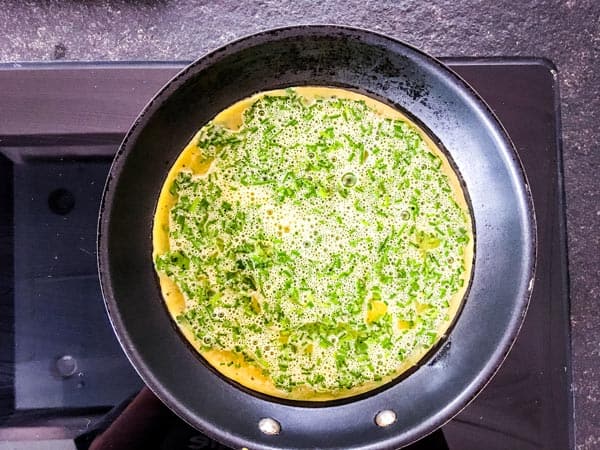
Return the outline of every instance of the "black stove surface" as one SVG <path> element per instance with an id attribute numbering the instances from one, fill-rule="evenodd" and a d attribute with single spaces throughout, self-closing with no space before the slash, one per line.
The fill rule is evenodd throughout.
<path id="1" fill-rule="evenodd" d="M 122 448 L 202 449 L 222 447 L 181 422 L 166 410 L 152 415 L 147 412 L 163 407 L 146 389 L 132 400 L 143 384 L 120 349 L 104 310 L 96 266 L 96 222 L 101 193 L 111 160 L 128 126 L 156 90 L 182 67 L 181 63 L 0 65 L 0 448 L 87 448 L 90 442 L 108 428 L 95 442 Z M 503 366 L 482 393 L 440 432 L 422 441 L 417 448 L 462 450 L 567 449 L 573 446 L 573 418 L 570 380 L 569 307 L 563 197 L 557 73 L 552 65 L 540 59 L 446 59 L 447 63 L 470 83 L 495 111 L 512 138 L 525 167 L 533 195 L 538 225 L 538 265 L 532 299 L 521 333 Z M 144 423 L 155 423 L 151 443 L 135 437 Z"/>

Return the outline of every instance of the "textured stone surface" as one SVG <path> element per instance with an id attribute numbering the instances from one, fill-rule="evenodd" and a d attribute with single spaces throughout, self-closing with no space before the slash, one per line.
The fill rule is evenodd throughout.
<path id="1" fill-rule="evenodd" d="M 598 132 L 600 118 L 600 2 L 593 0 L 514 2 L 507 0 L 464 1 L 436 0 L 421 2 L 360 0 L 348 2 L 334 1 L 317 4 L 310 0 L 216 1 L 59 1 L 0 1 L 0 61 L 85 60 L 172 60 L 193 59 L 235 38 L 272 27 L 304 23 L 335 23 L 369 28 L 406 41 L 432 54 L 442 56 L 482 56 L 505 55 L 542 56 L 549 58 L 558 66 L 561 86 L 565 176 L 570 267 L 574 384 L 576 407 L 577 449 L 600 449 L 600 198 Z"/>

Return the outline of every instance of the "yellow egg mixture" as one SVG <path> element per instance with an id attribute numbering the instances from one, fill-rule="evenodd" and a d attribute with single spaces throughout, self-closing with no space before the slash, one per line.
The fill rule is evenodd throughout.
<path id="1" fill-rule="evenodd" d="M 298 87 L 259 93 L 224 110 L 198 132 L 171 168 L 159 197 L 153 229 L 154 260 L 167 308 L 185 336 L 212 366 L 227 377 L 251 389 L 280 398 L 320 401 L 351 396 L 381 386 L 416 364 L 442 338 L 458 311 L 472 273 L 473 241 L 471 218 L 459 180 L 446 158 L 429 137 L 400 112 L 380 102 L 348 90 L 324 87 Z"/>

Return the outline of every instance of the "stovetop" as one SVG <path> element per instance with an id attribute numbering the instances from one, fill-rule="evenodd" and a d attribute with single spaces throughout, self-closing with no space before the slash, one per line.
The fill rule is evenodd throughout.
<path id="1" fill-rule="evenodd" d="M 118 426 L 128 414 L 122 412 L 143 385 L 119 347 L 104 310 L 96 264 L 96 222 L 101 193 L 112 158 L 128 126 L 157 89 L 183 67 L 183 63 L 27 64 L 0 65 L 0 448 L 84 448 L 107 427 L 116 435 L 130 433 L 131 428 Z M 422 448 L 477 449 L 565 449 L 573 447 L 573 414 L 570 378 L 569 313 L 557 72 L 549 62 L 537 59 L 465 59 L 444 60 L 482 95 L 507 129 L 524 164 L 533 195 L 538 224 L 538 257 L 536 278 L 530 307 L 519 337 L 502 368 L 481 394 L 440 432 L 421 443 Z M 222 448 L 171 416 L 167 421 L 170 439 L 154 441 L 155 448 Z"/>

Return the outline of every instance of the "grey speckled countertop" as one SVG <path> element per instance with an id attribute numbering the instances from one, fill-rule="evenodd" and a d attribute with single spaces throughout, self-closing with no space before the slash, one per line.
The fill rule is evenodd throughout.
<path id="1" fill-rule="evenodd" d="M 536 1 L 481 0 L 378 1 L 374 0 L 313 2 L 305 0 L 219 1 L 106 1 L 96 0 L 87 2 L 0 0 L 0 61 L 87 60 L 190 60 L 237 37 L 269 28 L 300 23 L 333 23 L 365 27 L 391 35 L 437 56 L 481 56 L 512 55 L 548 57 L 558 66 L 561 91 L 571 293 L 573 368 L 576 420 L 577 449 L 600 449 L 600 177 L 597 172 L 600 165 L 599 134 L 600 106 L 600 3 L 596 0 Z"/>

